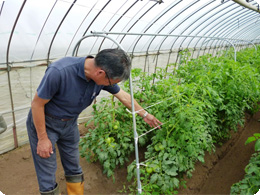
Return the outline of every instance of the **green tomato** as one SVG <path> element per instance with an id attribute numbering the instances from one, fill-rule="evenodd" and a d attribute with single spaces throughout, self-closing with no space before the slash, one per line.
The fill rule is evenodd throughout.
<path id="1" fill-rule="evenodd" d="M 113 137 L 109 137 L 105 139 L 105 141 L 108 145 L 109 144 L 114 141 L 114 138 Z"/>
<path id="2" fill-rule="evenodd" d="M 118 125 L 114 125 L 113 127 L 116 131 L 118 129 Z"/>
<path id="3" fill-rule="evenodd" d="M 151 173 L 153 172 L 153 168 L 149 167 L 146 167 L 146 172 L 150 174 Z"/>
<path id="4" fill-rule="evenodd" d="M 152 170 L 153 168 L 153 172 L 158 172 L 159 171 L 159 167 L 160 166 L 157 165 L 153 166 Z"/>
<path id="5" fill-rule="evenodd" d="M 160 149 L 157 143 L 154 147 L 155 151 L 160 151 Z"/>
<path id="6" fill-rule="evenodd" d="M 160 145 L 158 146 L 160 150 L 164 150 L 164 146 L 162 144 L 158 144 Z"/>
<path id="7" fill-rule="evenodd" d="M 105 142 L 109 144 L 110 142 L 111 144 L 112 139 L 109 137 L 105 139 Z"/>

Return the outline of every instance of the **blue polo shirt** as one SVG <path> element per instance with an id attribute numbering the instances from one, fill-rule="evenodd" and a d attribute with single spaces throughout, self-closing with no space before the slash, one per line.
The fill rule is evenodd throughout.
<path id="1" fill-rule="evenodd" d="M 110 86 L 97 85 L 93 80 L 87 80 L 85 75 L 84 70 L 85 57 L 65 57 L 53 63 L 48 67 L 42 80 L 37 90 L 38 96 L 43 99 L 51 99 L 45 106 L 45 112 L 58 118 L 73 118 L 78 116 L 85 108 L 89 106 L 102 89 L 114 94 L 119 92 L 120 88 L 117 84 Z"/>

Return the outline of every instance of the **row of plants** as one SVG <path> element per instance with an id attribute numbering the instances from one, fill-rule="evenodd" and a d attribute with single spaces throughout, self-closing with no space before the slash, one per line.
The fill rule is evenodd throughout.
<path id="1" fill-rule="evenodd" d="M 255 141 L 255 153 L 253 153 L 250 159 L 249 163 L 245 168 L 245 174 L 244 178 L 240 181 L 232 185 L 230 194 L 233 195 L 239 194 L 250 195 L 256 194 L 260 189 L 260 133 L 255 133 L 253 136 L 248 138 L 245 144 L 248 144 Z"/>
<path id="2" fill-rule="evenodd" d="M 134 98 L 149 112 L 156 116 L 163 124 L 160 130 L 155 130 L 139 138 L 139 146 L 146 147 L 145 160 L 140 168 L 142 186 L 144 194 L 168 194 L 177 193 L 179 186 L 185 186 L 184 175 L 191 177 L 196 161 L 204 162 L 204 151 L 214 151 L 214 144 L 229 138 L 230 130 L 236 130 L 238 124 L 243 124 L 244 111 L 256 112 L 258 108 L 260 76 L 259 71 L 260 60 L 251 48 L 237 54 L 237 62 L 234 62 L 232 55 L 223 57 L 213 57 L 209 55 L 202 56 L 197 59 L 189 59 L 190 52 L 184 52 L 182 56 L 186 56 L 177 70 L 176 64 L 171 64 L 164 68 L 158 68 L 155 74 L 148 74 L 139 69 L 134 69 L 131 74 L 134 81 Z M 113 176 L 115 168 L 127 162 L 130 155 L 134 150 L 134 139 L 131 114 L 127 113 L 123 104 L 113 99 L 103 99 L 93 106 L 94 110 L 94 119 L 87 124 L 94 122 L 95 128 L 90 130 L 80 141 L 81 155 L 91 162 L 99 161 L 104 166 L 104 172 L 108 177 Z M 136 166 L 134 161 L 128 167 L 128 180 L 133 180 L 132 192 L 136 195 Z M 141 135 L 150 129 L 141 117 L 136 117 L 137 131 Z M 128 82 L 124 82 L 124 90 L 128 90 Z"/>

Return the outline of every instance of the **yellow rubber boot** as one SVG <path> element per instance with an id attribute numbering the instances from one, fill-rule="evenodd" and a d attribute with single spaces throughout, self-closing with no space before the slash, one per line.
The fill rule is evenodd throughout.
<path id="1" fill-rule="evenodd" d="M 75 175 L 65 176 L 66 180 L 67 191 L 68 195 L 83 195 L 84 193 L 84 178 L 83 174 L 78 174 L 80 175 Z"/>

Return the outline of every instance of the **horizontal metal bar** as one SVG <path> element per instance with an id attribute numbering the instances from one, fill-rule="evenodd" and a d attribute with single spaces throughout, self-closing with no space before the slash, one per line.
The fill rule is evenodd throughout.
<path id="1" fill-rule="evenodd" d="M 0 112 L 0 115 L 11 113 L 15 113 L 14 112 L 23 110 L 31 108 L 31 106 L 25 106 L 27 107 L 18 108 L 13 110 L 2 112 Z"/>
<path id="2" fill-rule="evenodd" d="M 106 34 L 123 35 L 132 35 L 149 36 L 167 36 L 172 37 L 170 36 L 175 37 L 184 37 L 201 38 L 206 38 L 222 40 L 237 40 L 244 41 L 246 40 L 238 39 L 227 38 L 219 37 L 202 36 L 188 35 L 183 35 L 167 34 L 161 34 L 145 33 L 136 33 L 120 32 L 107 32 L 105 31 L 101 32 L 91 31 L 91 33 L 96 35 L 97 34 Z"/>
<path id="3" fill-rule="evenodd" d="M 17 61 L 13 61 L 9 62 L 9 64 L 22 63 L 27 63 L 38 62 L 45 61 L 47 60 L 45 59 L 39 59 L 35 60 L 29 60 Z M 6 65 L 6 62 L 2 62 L 1 64 L 0 62 L 0 65 Z M 52 58 L 49 60 L 54 60 L 57 58 Z M 44 63 L 48 64 L 46 62 Z"/>

